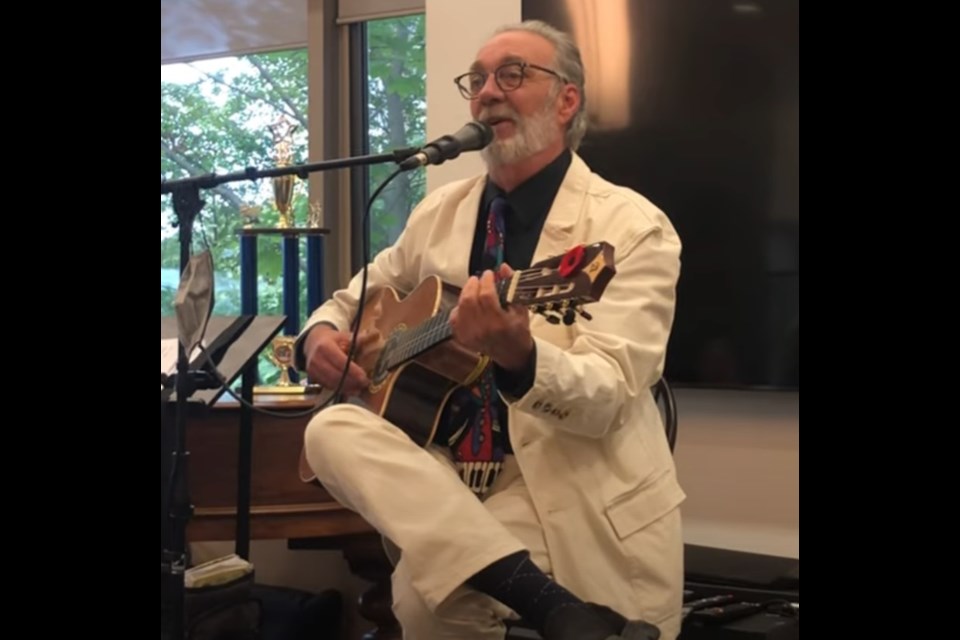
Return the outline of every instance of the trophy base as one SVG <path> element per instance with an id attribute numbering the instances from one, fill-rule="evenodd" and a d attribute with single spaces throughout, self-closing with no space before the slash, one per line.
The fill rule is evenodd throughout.
<path id="1" fill-rule="evenodd" d="M 252 392 L 256 395 L 276 394 L 291 395 L 302 395 L 308 392 L 305 386 L 298 385 L 263 385 L 259 386 L 255 386 Z"/>

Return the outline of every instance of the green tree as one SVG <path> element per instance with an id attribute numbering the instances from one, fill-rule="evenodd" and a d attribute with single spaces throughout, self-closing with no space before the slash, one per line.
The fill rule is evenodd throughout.
<path id="1" fill-rule="evenodd" d="M 235 172 L 249 166 L 261 167 L 274 165 L 274 141 L 269 127 L 283 116 L 300 127 L 295 134 L 293 162 L 303 161 L 307 130 L 306 111 L 306 50 L 260 54 L 188 66 L 199 73 L 199 81 L 186 83 L 161 81 L 161 173 L 165 178 L 174 179 L 203 174 Z M 240 212 L 242 206 L 261 207 L 263 224 L 274 225 L 277 218 L 268 181 L 224 184 L 200 194 L 206 203 L 194 227 L 196 245 L 210 247 L 218 277 L 218 291 L 215 313 L 239 314 L 239 245 L 237 231 L 242 223 Z M 179 268 L 179 242 L 171 197 L 161 197 L 161 313 L 171 313 L 166 305 L 177 282 L 168 275 Z M 276 313 L 281 309 L 268 303 L 280 296 L 271 294 L 281 286 L 281 255 L 278 243 L 261 242 L 258 258 L 258 275 L 261 285 L 261 312 Z M 299 184 L 294 203 L 299 219 L 304 220 L 307 208 L 305 186 Z"/>
<path id="2" fill-rule="evenodd" d="M 367 26 L 368 54 L 368 109 L 370 153 L 384 153 L 396 149 L 424 144 L 426 124 L 424 16 L 418 15 L 403 19 L 388 19 L 369 22 Z M 394 241 L 405 223 L 411 209 L 425 194 L 425 175 L 423 171 L 414 171 L 398 176 L 374 203 L 371 215 L 371 249 L 374 254 Z M 370 192 L 380 185 L 396 167 L 387 163 L 370 167 Z"/>
<path id="3" fill-rule="evenodd" d="M 307 162 L 307 51 L 298 50 L 257 54 L 178 66 L 161 75 L 161 177 L 175 179 L 210 173 L 220 174 L 276 165 L 275 145 L 270 126 L 282 117 L 298 126 L 294 135 L 292 162 Z M 370 154 L 423 143 L 425 132 L 425 84 L 424 21 L 422 15 L 368 22 Z M 217 274 L 215 314 L 231 315 L 240 313 L 238 228 L 242 225 L 241 207 L 260 207 L 260 225 L 275 226 L 278 217 L 269 180 L 228 183 L 200 193 L 205 204 L 194 226 L 194 249 L 210 248 Z M 375 252 L 394 240 L 414 204 L 424 195 L 424 172 L 412 172 L 397 178 L 375 204 L 371 221 L 371 237 Z M 172 314 L 179 269 L 179 242 L 171 196 L 161 196 L 161 315 Z M 282 313 L 282 258 L 279 240 L 260 239 L 258 257 L 259 313 Z M 308 215 L 307 185 L 298 180 L 293 204 L 295 220 L 302 224 Z M 371 183 L 378 186 L 394 167 L 380 165 L 371 169 Z M 301 314 L 306 316 L 306 278 L 301 278 Z M 306 272 L 306 252 L 301 251 L 301 274 Z"/>

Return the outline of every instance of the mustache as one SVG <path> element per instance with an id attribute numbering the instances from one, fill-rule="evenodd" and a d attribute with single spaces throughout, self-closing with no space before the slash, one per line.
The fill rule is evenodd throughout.
<path id="1" fill-rule="evenodd" d="M 519 114 L 511 107 L 504 105 L 498 105 L 497 107 L 489 108 L 483 108 L 478 115 L 478 119 L 485 122 L 495 119 L 511 119 L 515 120 L 519 119 Z"/>

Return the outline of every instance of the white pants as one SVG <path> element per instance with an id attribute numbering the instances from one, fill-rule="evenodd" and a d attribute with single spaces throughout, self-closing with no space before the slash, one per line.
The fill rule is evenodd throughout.
<path id="1" fill-rule="evenodd" d="M 467 579 L 496 560 L 521 550 L 529 550 L 533 562 L 547 573 L 551 572 L 542 529 L 513 456 L 507 456 L 505 467 L 482 503 L 458 477 L 448 451 L 437 446 L 425 449 L 413 443 L 403 432 L 376 414 L 355 405 L 343 404 L 324 409 L 311 420 L 305 433 L 306 457 L 320 482 L 344 506 L 357 512 L 403 552 L 393 576 L 393 609 L 408 640 L 502 640 L 504 633 L 503 619 L 516 615 L 500 602 L 463 585 Z"/>

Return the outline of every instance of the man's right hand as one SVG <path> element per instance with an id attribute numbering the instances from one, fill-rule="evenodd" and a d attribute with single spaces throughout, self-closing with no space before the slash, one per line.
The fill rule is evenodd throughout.
<path id="1" fill-rule="evenodd" d="M 335 390 L 343 373 L 353 334 L 339 331 L 327 325 L 321 324 L 311 329 L 304 342 L 304 352 L 310 381 L 321 384 L 325 389 Z M 363 369 L 355 363 L 351 361 L 342 392 L 349 396 L 355 396 L 369 386 L 370 382 Z M 357 347 L 358 353 L 364 342 L 360 336 Z"/>

